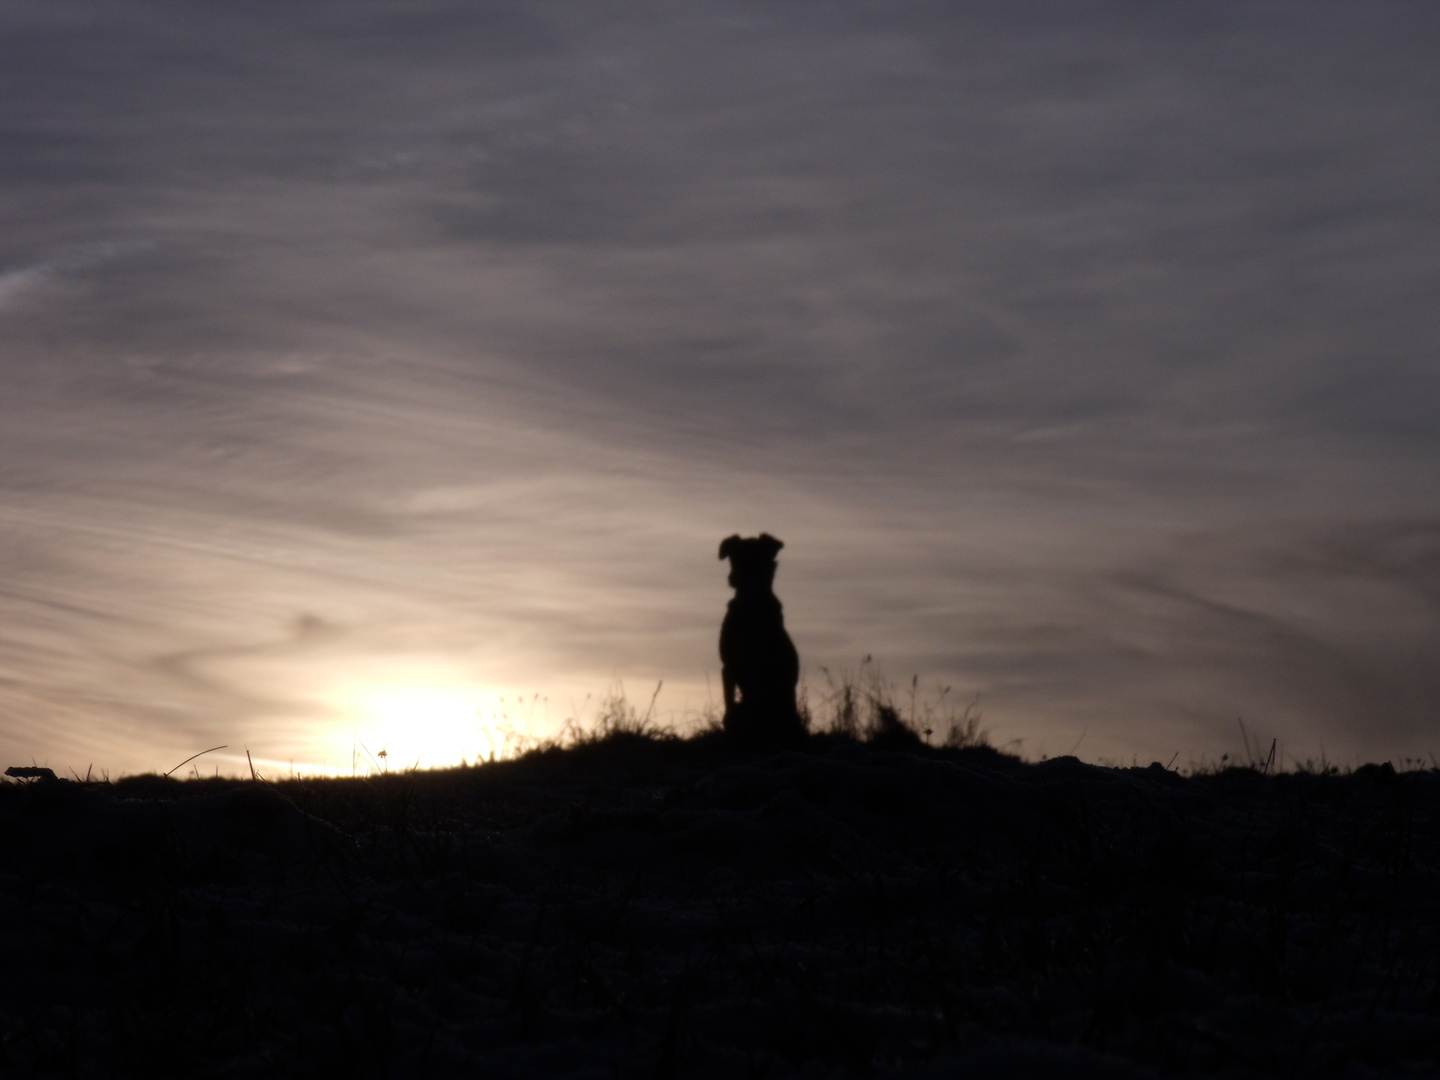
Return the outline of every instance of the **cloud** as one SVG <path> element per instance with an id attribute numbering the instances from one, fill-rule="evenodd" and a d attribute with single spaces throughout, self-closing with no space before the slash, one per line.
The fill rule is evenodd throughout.
<path id="1" fill-rule="evenodd" d="M 870 653 L 987 694 L 987 708 L 1013 731 L 1057 744 L 1090 724 L 1086 747 L 1220 746 L 1233 711 L 1257 710 L 1363 748 L 1428 737 L 1426 561 L 1389 563 L 1436 514 L 1435 305 L 1440 300 L 1436 14 L 1417 4 L 1171 7 L 691 5 L 675 12 L 530 4 L 68 5 L 16 4 L 0 16 L 0 491 L 11 542 L 4 557 L 60 607 L 6 594 L 0 613 L 33 692 L 166 701 L 188 684 L 195 713 L 277 734 L 309 708 L 312 672 L 393 652 L 531 686 L 639 672 L 700 695 L 725 597 L 713 541 L 739 529 L 783 536 L 781 594 L 806 657 L 831 666 Z M 46 707 L 30 702 L 6 738 L 28 752 Z M 292 632 L 303 612 L 333 628 L 323 647 Z M 159 712 L 133 730 L 164 731 Z"/>

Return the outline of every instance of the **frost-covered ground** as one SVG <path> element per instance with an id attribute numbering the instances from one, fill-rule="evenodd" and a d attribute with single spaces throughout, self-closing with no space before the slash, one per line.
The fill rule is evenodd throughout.
<path id="1" fill-rule="evenodd" d="M 677 1076 L 1440 1076 L 1440 773 L 1368 767 L 1346 776 L 1266 775 L 1242 769 L 1188 779 L 1162 769 L 1102 769 L 1066 759 L 1024 765 L 988 750 L 887 749 L 834 737 L 815 737 L 809 752 L 741 758 L 711 736 L 684 742 L 625 735 L 503 763 L 435 773 L 272 784 L 136 778 L 104 786 L 55 781 L 0 786 L 0 1070 L 9 1075 Z"/>

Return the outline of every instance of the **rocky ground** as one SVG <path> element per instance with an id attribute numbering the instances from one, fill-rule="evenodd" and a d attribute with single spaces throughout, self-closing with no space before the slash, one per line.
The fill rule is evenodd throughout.
<path id="1" fill-rule="evenodd" d="M 1245 768 L 1186 778 L 1159 767 L 1112 770 L 1063 759 L 1028 765 L 985 748 L 934 751 L 916 742 L 814 736 L 805 752 L 738 756 L 715 735 L 685 740 L 617 734 L 578 746 L 461 770 L 273 783 L 140 777 L 109 784 L 37 780 L 0 785 L 0 1069 L 5 1075 L 742 1077 L 827 1076 L 1440 1076 L 1440 773 L 1369 766 L 1348 775 L 1271 775 Z"/>

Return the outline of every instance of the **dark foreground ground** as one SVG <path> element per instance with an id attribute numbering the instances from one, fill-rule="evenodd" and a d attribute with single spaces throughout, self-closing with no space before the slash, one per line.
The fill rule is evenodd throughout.
<path id="1" fill-rule="evenodd" d="M 846 740 L 816 738 L 809 752 L 738 758 L 713 738 L 663 741 L 623 736 L 507 763 L 444 772 L 270 784 L 138 778 L 104 786 L 55 781 L 0 786 L 0 1071 L 7 1075 L 650 1077 L 914 1076 L 1440 1076 L 1440 773 L 1367 768 L 1346 776 L 1279 775 L 1237 770 L 1186 780 L 1161 768 L 1109 770 L 1067 759 L 1024 765 L 990 751 L 887 750 Z"/>

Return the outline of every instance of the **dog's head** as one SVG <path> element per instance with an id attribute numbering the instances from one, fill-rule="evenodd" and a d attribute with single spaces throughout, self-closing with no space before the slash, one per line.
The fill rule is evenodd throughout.
<path id="1" fill-rule="evenodd" d="M 730 559 L 731 567 L 728 582 L 734 589 L 761 588 L 767 589 L 771 587 L 776 569 L 776 555 L 784 546 L 781 541 L 766 533 L 754 538 L 744 538 L 734 534 L 722 541 L 719 550 L 719 559 Z"/>

